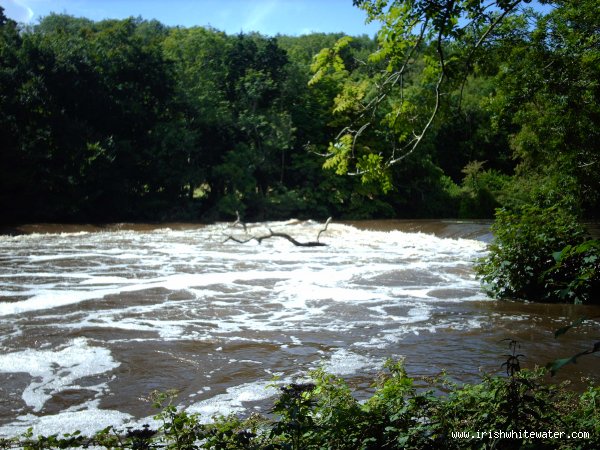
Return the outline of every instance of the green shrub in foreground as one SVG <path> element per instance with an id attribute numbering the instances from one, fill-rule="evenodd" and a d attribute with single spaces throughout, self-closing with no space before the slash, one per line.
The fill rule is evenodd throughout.
<path id="1" fill-rule="evenodd" d="M 562 385 L 547 385 L 542 382 L 544 370 L 518 371 L 518 354 L 506 377 L 486 376 L 480 383 L 461 386 L 452 385 L 443 377 L 426 380 L 416 380 L 408 376 L 401 362 L 388 362 L 383 373 L 375 380 L 373 395 L 364 402 L 357 401 L 345 381 L 321 370 L 313 371 L 311 383 L 291 384 L 283 387 L 269 417 L 254 414 L 246 418 L 234 416 L 214 417 L 210 424 L 201 424 L 197 415 L 191 415 L 173 405 L 173 393 L 156 395 L 156 405 L 163 409 L 156 417 L 163 425 L 157 430 L 144 429 L 120 432 L 110 427 L 90 438 L 77 434 L 34 438 L 30 433 L 19 438 L 0 441 L 0 448 L 46 449 L 51 448 L 79 448 L 92 445 L 96 448 L 117 449 L 142 449 L 281 450 L 335 449 L 340 450 L 431 449 L 512 449 L 541 448 L 564 449 L 600 449 L 600 388 L 591 386 L 581 395 L 569 391 Z M 556 438 L 552 436 L 531 437 L 481 436 L 482 432 L 512 432 L 589 432 L 589 437 L 578 439 Z M 473 439 L 455 435 L 455 432 L 472 433 Z"/>

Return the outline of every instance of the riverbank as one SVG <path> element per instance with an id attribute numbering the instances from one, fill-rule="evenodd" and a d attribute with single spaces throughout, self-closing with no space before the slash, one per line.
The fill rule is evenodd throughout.
<path id="1" fill-rule="evenodd" d="M 561 385 L 548 386 L 542 381 L 543 371 L 520 371 L 516 344 L 512 345 L 506 366 L 506 376 L 485 377 L 479 384 L 456 386 L 442 376 L 418 380 L 410 377 L 401 362 L 388 361 L 375 382 L 372 395 L 359 402 L 344 380 L 320 370 L 315 371 L 303 382 L 281 386 L 269 414 L 214 416 L 208 421 L 203 417 L 175 407 L 177 394 L 173 391 L 153 394 L 154 407 L 160 408 L 152 423 L 126 428 L 109 427 L 91 436 L 82 435 L 76 431 L 60 436 L 36 436 L 32 432 L 0 440 L 1 448 L 112 448 L 135 449 L 145 448 L 202 449 L 277 449 L 306 450 L 328 448 L 353 450 L 360 449 L 480 449 L 495 448 L 518 449 L 525 448 L 596 449 L 600 444 L 600 388 L 589 385 L 582 394 L 575 394 Z"/>

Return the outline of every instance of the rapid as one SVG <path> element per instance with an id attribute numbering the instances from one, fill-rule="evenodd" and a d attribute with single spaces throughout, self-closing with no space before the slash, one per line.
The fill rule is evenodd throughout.
<path id="1" fill-rule="evenodd" d="M 208 421 L 213 414 L 267 410 L 277 390 L 271 383 L 275 375 L 284 383 L 301 378 L 318 366 L 348 379 L 359 394 L 365 392 L 387 358 L 404 358 L 410 375 L 435 375 L 444 370 L 458 382 L 476 382 L 483 373 L 499 373 L 509 347 L 504 339 L 518 339 L 526 368 L 584 349 L 599 332 L 598 322 L 591 322 L 555 340 L 552 332 L 580 316 L 598 317 L 599 308 L 495 301 L 487 298 L 473 272 L 474 260 L 485 255 L 490 236 L 487 223 L 437 221 L 332 223 L 319 238 L 325 247 L 297 247 L 285 239 L 273 238 L 241 244 L 226 238 L 266 235 L 271 230 L 291 235 L 298 241 L 314 241 L 324 225 L 315 221 L 292 221 L 250 224 L 247 230 L 227 224 L 202 225 L 188 224 L 85 226 L 33 225 L 16 233 L 0 235 L 0 437 L 16 436 L 33 426 L 34 435 L 80 431 L 89 435 L 108 425 L 133 426 L 151 422 L 155 412 L 146 398 L 152 391 L 179 390 L 179 404 Z M 598 358 L 592 355 L 560 376 L 573 379 L 595 375 Z"/>

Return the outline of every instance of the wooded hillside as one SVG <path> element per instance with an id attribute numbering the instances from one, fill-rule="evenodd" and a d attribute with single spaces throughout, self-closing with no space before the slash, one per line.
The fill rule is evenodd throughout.
<path id="1" fill-rule="evenodd" d="M 406 52 L 391 41 L 389 28 L 374 38 L 325 34 L 267 37 L 257 34 L 228 35 L 210 28 L 172 28 L 139 18 L 97 21 L 52 14 L 31 27 L 20 26 L 0 13 L 0 203 L 2 222 L 47 221 L 199 220 L 232 219 L 238 210 L 246 221 L 289 217 L 336 218 L 436 217 L 491 218 L 496 207 L 527 202 L 542 195 L 554 201 L 567 197 L 588 215 L 598 210 L 598 172 L 600 55 L 595 1 L 561 2 L 546 16 L 521 8 L 513 9 L 475 54 L 468 54 L 465 35 L 425 36 L 409 55 L 411 64 L 373 109 L 373 101 Z M 432 104 L 426 92 L 439 74 L 432 65 L 442 45 L 447 53 L 443 89 L 436 115 L 415 151 L 401 153 Z M 362 128 L 367 110 L 369 127 Z M 400 155 L 401 163 L 387 165 Z"/>

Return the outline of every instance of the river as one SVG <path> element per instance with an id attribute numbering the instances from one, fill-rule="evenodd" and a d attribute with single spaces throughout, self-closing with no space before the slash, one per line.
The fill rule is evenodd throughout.
<path id="1" fill-rule="evenodd" d="M 208 421 L 213 414 L 268 409 L 276 389 L 268 386 L 275 375 L 292 382 L 317 366 L 347 378 L 360 396 L 388 358 L 404 358 L 410 375 L 433 375 L 445 369 L 451 378 L 463 382 L 477 382 L 482 372 L 498 373 L 508 346 L 504 339 L 518 339 L 526 368 L 583 350 L 599 332 L 598 322 L 582 326 L 555 341 L 553 331 L 581 315 L 600 316 L 599 308 L 494 301 L 486 297 L 473 273 L 473 260 L 484 255 L 491 236 L 487 223 L 440 221 L 404 221 L 332 223 L 320 237 L 323 247 L 299 247 L 278 237 L 242 244 L 226 239 L 230 235 L 242 240 L 274 231 L 288 234 L 299 241 L 315 241 L 323 225 L 315 221 L 292 221 L 250 225 L 248 230 L 226 224 L 204 225 L 185 224 L 88 226 L 28 225 L 0 235 L 0 436 L 14 436 L 33 426 L 35 435 L 79 431 L 88 434 L 109 425 L 123 426 L 145 424 L 155 412 L 146 398 L 153 390 L 178 389 L 180 404 Z M 599 359 L 592 355 L 565 369 L 557 379 L 594 376 Z"/>

